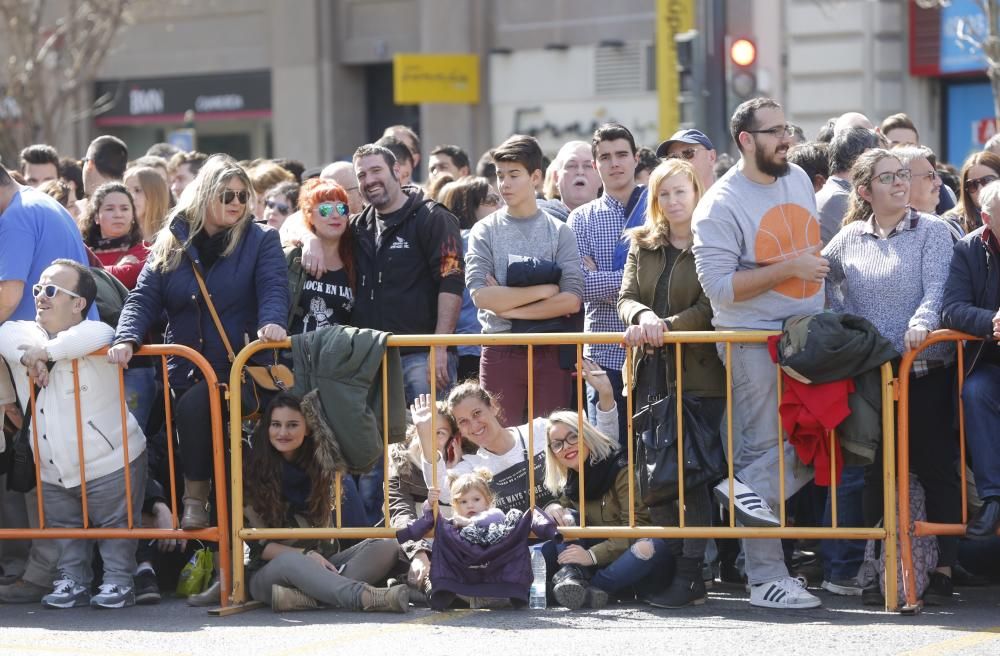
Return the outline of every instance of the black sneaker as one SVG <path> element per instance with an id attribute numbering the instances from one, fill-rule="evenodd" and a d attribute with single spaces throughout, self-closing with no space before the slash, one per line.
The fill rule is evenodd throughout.
<path id="1" fill-rule="evenodd" d="M 954 593 L 951 577 L 937 571 L 930 573 L 929 584 L 923 596 L 923 600 L 926 605 L 945 605 L 952 601 Z"/>
<path id="2" fill-rule="evenodd" d="M 161 593 L 158 586 L 156 574 L 151 570 L 145 569 L 133 576 L 135 601 L 136 605 L 154 605 L 160 603 L 161 599 Z"/>

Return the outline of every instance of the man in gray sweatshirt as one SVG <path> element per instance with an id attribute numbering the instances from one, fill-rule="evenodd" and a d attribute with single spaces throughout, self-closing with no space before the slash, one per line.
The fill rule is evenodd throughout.
<path id="1" fill-rule="evenodd" d="M 698 205 L 693 216 L 694 254 L 699 279 L 712 304 L 716 329 L 722 330 L 780 330 L 786 317 L 822 311 L 824 303 L 824 281 L 830 266 L 819 254 L 821 239 L 812 184 L 802 169 L 787 162 L 786 155 L 793 133 L 778 102 L 758 97 L 739 105 L 731 120 L 731 133 L 741 152 L 742 160 L 709 189 Z M 775 438 L 779 433 L 777 376 L 765 344 L 742 344 L 733 346 L 730 363 L 733 389 L 734 501 L 737 518 L 747 526 L 776 526 L 780 523 L 771 508 L 780 505 L 778 470 L 779 453 Z M 776 608 L 812 608 L 821 604 L 786 568 L 779 539 L 752 539 L 743 541 L 752 605 Z M 812 470 L 799 460 L 792 445 L 784 443 L 785 495 L 790 496 L 812 478 Z M 714 489 L 722 504 L 729 504 L 730 484 L 727 478 Z M 725 349 L 720 345 L 720 355 L 725 363 Z"/>

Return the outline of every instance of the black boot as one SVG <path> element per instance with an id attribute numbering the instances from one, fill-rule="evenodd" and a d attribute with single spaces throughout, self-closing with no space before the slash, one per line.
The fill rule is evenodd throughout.
<path id="1" fill-rule="evenodd" d="M 682 557 L 677 559 L 676 573 L 671 583 L 666 589 L 644 597 L 643 601 L 654 607 L 673 609 L 693 605 L 703 604 L 706 600 L 706 590 L 701 575 L 701 559 L 695 559 Z"/>
<path id="2" fill-rule="evenodd" d="M 588 584 L 587 577 L 582 568 L 576 565 L 565 565 L 558 570 L 552 579 L 554 596 L 559 604 L 569 609 L 574 610 L 582 608 L 586 600 Z"/>

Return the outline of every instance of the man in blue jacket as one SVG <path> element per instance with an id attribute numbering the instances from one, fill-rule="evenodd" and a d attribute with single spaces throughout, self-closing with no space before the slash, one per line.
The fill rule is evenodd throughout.
<path id="1" fill-rule="evenodd" d="M 955 246 L 944 294 L 942 310 L 944 326 L 985 339 L 969 344 L 966 360 L 968 364 L 962 395 L 965 416 L 966 438 L 978 493 L 983 502 L 981 509 L 967 526 L 966 535 L 971 538 L 986 538 L 996 534 L 1000 526 L 1000 454 L 997 428 L 1000 424 L 1000 348 L 996 340 L 1000 338 L 1000 242 L 997 235 L 1000 223 L 1000 180 L 986 186 L 980 194 L 981 214 L 984 225 L 961 240 Z"/>

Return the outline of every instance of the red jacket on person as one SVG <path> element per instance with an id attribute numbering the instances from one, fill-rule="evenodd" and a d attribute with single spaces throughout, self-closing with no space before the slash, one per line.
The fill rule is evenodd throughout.
<path id="1" fill-rule="evenodd" d="M 135 287 L 139 275 L 149 254 L 149 245 L 144 242 L 140 242 L 128 250 L 118 249 L 99 251 L 93 252 L 107 271 L 121 282 L 127 289 L 131 290 Z M 138 262 L 120 263 L 127 255 L 135 258 Z"/>

